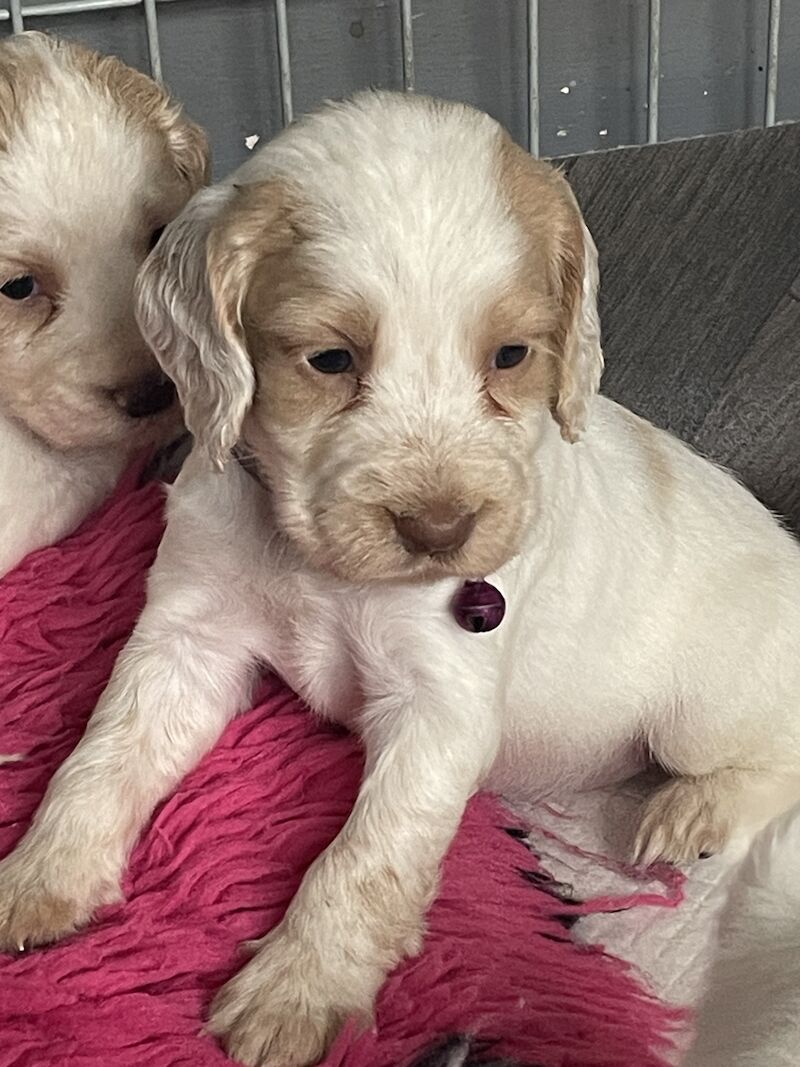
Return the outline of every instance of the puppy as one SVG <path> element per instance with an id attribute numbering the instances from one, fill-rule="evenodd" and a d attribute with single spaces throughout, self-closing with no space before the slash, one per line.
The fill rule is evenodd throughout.
<path id="1" fill-rule="evenodd" d="M 325 109 L 285 131 L 227 181 L 200 193 L 170 227 L 140 274 L 140 323 L 179 393 L 197 444 L 170 497 L 168 528 L 149 580 L 148 603 L 81 742 L 55 777 L 26 837 L 0 867 L 0 942 L 10 951 L 62 937 L 118 895 L 127 854 L 155 806 L 214 742 L 231 716 L 247 706 L 256 664 L 266 660 L 322 716 L 357 730 L 366 749 L 365 779 L 351 816 L 338 838 L 311 867 L 284 919 L 213 1004 L 210 1028 L 244 1064 L 296 1067 L 317 1062 L 346 1017 L 368 1018 L 386 973 L 420 946 L 441 863 L 469 797 L 480 787 L 541 797 L 556 785 L 588 786 L 619 778 L 654 760 L 674 775 L 651 799 L 637 838 L 641 858 L 686 861 L 722 847 L 732 831 L 777 812 L 800 783 L 800 548 L 736 481 L 597 392 L 603 363 L 596 305 L 598 274 L 595 249 L 564 178 L 517 147 L 492 118 L 463 106 L 376 92 Z M 451 605 L 466 580 L 487 576 L 506 595 L 507 616 L 491 633 L 471 633 L 459 626 Z"/>
<path id="2" fill-rule="evenodd" d="M 25 555 L 68 534 L 109 492 L 135 448 L 165 441 L 179 426 L 173 386 L 161 373 L 134 321 L 133 288 L 136 271 L 163 229 L 207 178 L 208 154 L 205 137 L 154 82 L 116 60 L 38 33 L 25 33 L 0 43 L 0 489 L 0 576 Z"/>

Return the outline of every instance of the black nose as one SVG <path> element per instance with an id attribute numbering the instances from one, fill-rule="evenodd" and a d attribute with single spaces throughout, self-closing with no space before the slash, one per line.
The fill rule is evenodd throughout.
<path id="1" fill-rule="evenodd" d="M 122 405 L 127 415 L 136 419 L 154 415 L 167 409 L 173 404 L 176 398 L 175 388 L 172 382 L 165 376 L 161 374 L 152 374 L 141 379 L 125 391 L 124 399 Z"/>

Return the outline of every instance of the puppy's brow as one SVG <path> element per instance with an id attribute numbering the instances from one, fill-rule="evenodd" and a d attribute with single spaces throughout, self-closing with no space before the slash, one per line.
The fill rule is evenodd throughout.
<path id="1" fill-rule="evenodd" d="M 375 319 L 366 306 L 340 296 L 319 290 L 281 297 L 280 290 L 272 299 L 248 301 L 247 321 L 262 335 L 288 348 L 299 348 L 337 340 L 343 341 L 361 350 L 367 350 L 372 346 L 376 332 Z"/>
<path id="2" fill-rule="evenodd" d="M 523 279 L 516 287 L 505 294 L 486 312 L 485 321 L 489 332 L 508 341 L 515 338 L 522 340 L 535 338 L 553 331 L 559 324 L 561 309 L 553 298 L 537 294 Z"/>

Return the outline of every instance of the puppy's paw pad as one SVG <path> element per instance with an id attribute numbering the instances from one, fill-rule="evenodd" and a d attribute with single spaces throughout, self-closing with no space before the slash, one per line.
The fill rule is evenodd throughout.
<path id="1" fill-rule="evenodd" d="M 87 923 L 98 906 L 121 898 L 118 886 L 102 886 L 92 882 L 91 873 L 97 868 L 86 855 L 75 856 L 70 872 L 71 877 L 56 885 L 49 875 L 53 870 L 66 871 L 69 867 L 63 856 L 55 858 L 51 852 L 41 857 L 19 849 L 0 863 L 0 951 L 16 952 L 58 941 Z"/>
<path id="2" fill-rule="evenodd" d="M 312 1008 L 306 997 L 298 994 L 297 999 L 276 997 L 270 988 L 263 988 L 247 993 L 240 991 L 234 978 L 221 992 L 214 1003 L 208 1029 L 220 1038 L 226 1051 L 231 1058 L 249 1067 L 311 1067 L 322 1060 L 346 1019 L 345 1013 L 333 1007 L 326 1009 Z"/>
<path id="3" fill-rule="evenodd" d="M 660 860 L 671 863 L 687 863 L 718 853 L 725 847 L 731 832 L 731 809 L 724 796 L 716 795 L 712 783 L 703 779 L 678 779 L 660 788 L 647 802 L 635 842 L 635 858 L 645 866 Z"/>
<path id="4" fill-rule="evenodd" d="M 33 890 L 13 895 L 0 913 L 0 951 L 23 951 L 29 948 L 53 942 L 71 933 L 89 918 L 88 912 L 77 904 L 46 893 Z"/>

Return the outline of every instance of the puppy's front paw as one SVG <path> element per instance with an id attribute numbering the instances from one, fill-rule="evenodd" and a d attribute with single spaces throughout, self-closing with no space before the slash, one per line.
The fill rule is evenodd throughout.
<path id="1" fill-rule="evenodd" d="M 729 793 L 725 788 L 717 788 L 713 775 L 700 778 L 678 778 L 659 788 L 647 801 L 635 842 L 635 856 L 638 862 L 648 865 L 659 860 L 674 863 L 687 863 L 721 851 L 729 840 L 734 814 Z"/>
<path id="2" fill-rule="evenodd" d="M 92 897 L 87 886 L 81 894 L 60 889 L 49 882 L 35 864 L 23 855 L 13 854 L 0 864 L 0 951 L 19 951 L 56 941 L 88 922 L 95 908 L 104 901 Z"/>
<path id="3" fill-rule="evenodd" d="M 363 1020 L 371 1016 L 372 996 L 362 993 L 359 1004 L 358 981 L 352 984 L 342 977 L 338 981 L 326 973 L 317 954 L 285 936 L 268 936 L 252 961 L 224 986 L 213 1002 L 208 1030 L 221 1038 L 228 1055 L 249 1067 L 311 1067 L 322 1060 L 347 1019 L 354 1016 Z"/>

